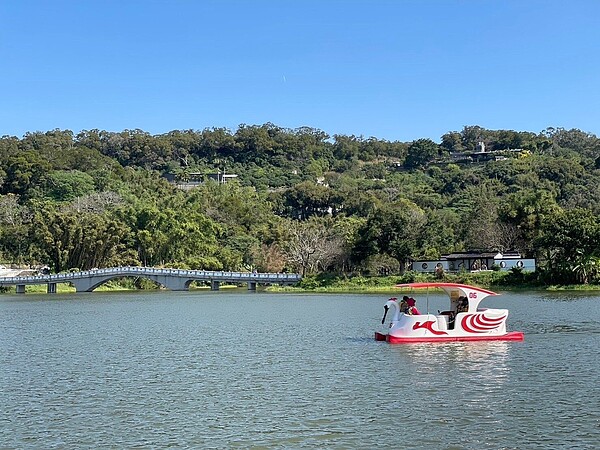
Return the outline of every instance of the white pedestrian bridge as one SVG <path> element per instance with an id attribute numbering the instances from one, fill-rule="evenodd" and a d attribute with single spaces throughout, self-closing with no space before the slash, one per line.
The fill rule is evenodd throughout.
<path id="1" fill-rule="evenodd" d="M 258 284 L 267 285 L 272 284 L 291 285 L 301 281 L 301 275 L 292 273 L 261 273 L 195 270 L 188 270 L 172 268 L 132 267 L 116 267 L 112 268 L 94 269 L 85 271 L 43 275 L 0 277 L 0 286 L 16 286 L 16 293 L 24 293 L 27 285 L 47 284 L 47 293 L 56 293 L 56 284 L 61 283 L 69 283 L 73 285 L 77 292 L 90 292 L 111 279 L 127 277 L 139 277 L 151 280 L 172 291 L 188 291 L 191 283 L 197 281 L 209 283 L 212 290 L 218 290 L 220 283 L 247 284 L 249 290 L 255 290 Z"/>

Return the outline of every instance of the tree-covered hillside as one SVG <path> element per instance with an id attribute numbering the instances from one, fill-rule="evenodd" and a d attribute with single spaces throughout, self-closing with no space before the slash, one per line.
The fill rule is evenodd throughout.
<path id="1" fill-rule="evenodd" d="M 403 271 L 412 258 L 436 258 L 445 253 L 470 249 L 515 250 L 539 260 L 541 277 L 556 283 L 591 282 L 600 278 L 600 138 L 581 131 L 550 128 L 539 133 L 493 130 L 472 126 L 442 136 L 439 144 L 429 139 L 401 142 L 340 135 L 331 136 L 313 128 L 285 129 L 269 123 L 259 126 L 241 125 L 234 133 L 226 129 L 184 130 L 154 136 L 140 130 L 126 130 L 120 133 L 92 130 L 74 134 L 68 130 L 28 133 L 21 138 L 6 136 L 0 138 L 0 264 L 49 264 L 54 271 L 123 265 L 171 266 L 210 269 L 317 272 L 370 273 Z M 208 180 L 190 190 L 177 189 L 177 184 L 220 171 L 239 176 L 225 185 Z"/>

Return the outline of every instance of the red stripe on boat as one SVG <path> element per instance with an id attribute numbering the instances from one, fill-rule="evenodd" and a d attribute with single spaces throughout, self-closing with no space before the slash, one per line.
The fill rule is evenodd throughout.
<path id="1" fill-rule="evenodd" d="M 495 335 L 459 336 L 429 337 L 396 337 L 389 335 L 387 337 L 387 342 L 393 344 L 416 343 L 450 342 L 469 341 L 524 341 L 524 333 L 516 331 L 501 335 Z"/>
<path id="2" fill-rule="evenodd" d="M 478 320 L 480 315 L 476 314 L 469 314 L 464 316 L 461 322 L 462 327 L 465 331 L 473 333 L 482 333 L 498 328 L 506 317 L 505 315 L 499 319 L 497 319 L 495 324 L 480 324 Z"/>
<path id="3" fill-rule="evenodd" d="M 387 335 L 388 334 L 383 334 L 379 332 L 375 332 L 375 340 L 380 341 L 386 341 Z"/>

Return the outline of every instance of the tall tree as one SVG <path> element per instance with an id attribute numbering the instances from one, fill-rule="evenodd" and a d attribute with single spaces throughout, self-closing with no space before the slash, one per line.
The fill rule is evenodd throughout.
<path id="1" fill-rule="evenodd" d="M 522 190 L 517 193 L 511 194 L 501 203 L 499 210 L 499 218 L 505 223 L 514 225 L 519 231 L 520 235 L 519 241 L 523 243 L 523 248 L 516 249 L 530 257 L 535 257 L 537 252 L 534 242 L 540 235 L 542 224 L 549 218 L 553 217 L 560 209 L 551 192 L 540 190 Z"/>
<path id="2" fill-rule="evenodd" d="M 381 253 L 389 255 L 397 260 L 403 270 L 407 262 L 413 255 L 421 243 L 423 227 L 427 221 L 424 212 L 413 203 L 406 200 L 401 200 L 395 204 L 383 206 L 370 215 L 360 233 L 360 237 L 356 243 L 353 254 L 355 259 L 364 260 L 371 256 Z"/>
<path id="3" fill-rule="evenodd" d="M 288 236 L 283 249 L 289 264 L 301 272 L 303 276 L 312 272 L 326 270 L 333 261 L 341 255 L 343 247 L 343 241 L 328 225 L 326 221 L 320 220 L 314 218 L 305 222 L 293 221 L 289 221 Z"/>
<path id="4" fill-rule="evenodd" d="M 411 169 L 422 168 L 432 161 L 440 155 L 440 147 L 430 139 L 419 139 L 408 145 L 407 154 L 404 164 L 405 168 Z"/>
<path id="5" fill-rule="evenodd" d="M 588 210 L 576 208 L 572 210 L 559 210 L 543 219 L 541 225 L 541 234 L 535 241 L 535 245 L 538 246 L 547 260 L 550 274 L 556 281 L 575 282 L 578 275 L 583 277 L 580 281 L 588 282 L 596 263 L 596 259 L 600 257 L 600 222 L 594 214 Z"/>
<path id="6" fill-rule="evenodd" d="M 57 273 L 71 268 L 88 269 L 95 267 L 107 267 L 113 265 L 128 264 L 132 263 L 132 254 L 126 250 L 129 236 L 129 229 L 122 223 L 106 215 L 85 214 L 70 212 L 63 212 L 46 208 L 43 214 L 37 214 L 30 230 L 30 239 L 37 244 L 42 254 L 48 258 L 51 266 Z"/>

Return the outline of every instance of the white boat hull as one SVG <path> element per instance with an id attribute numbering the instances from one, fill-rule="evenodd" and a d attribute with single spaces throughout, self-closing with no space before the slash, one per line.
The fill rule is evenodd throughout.
<path id="1" fill-rule="evenodd" d="M 375 333 L 375 339 L 385 341 L 391 343 L 430 342 L 506 340 L 515 341 L 521 341 L 525 338 L 522 332 L 507 332 L 506 323 L 509 312 L 505 309 L 478 308 L 479 303 L 488 295 L 498 295 L 493 292 L 470 286 L 450 283 L 416 283 L 408 285 L 399 285 L 414 287 L 438 287 L 447 292 L 451 300 L 451 310 L 436 314 L 423 314 L 411 315 L 400 312 L 400 306 L 395 298 L 387 302 L 385 308 L 386 314 L 382 320 L 383 325 L 389 310 L 389 321 L 383 330 Z M 468 303 L 468 309 L 455 314 L 456 308 L 456 301 L 462 294 Z"/>

